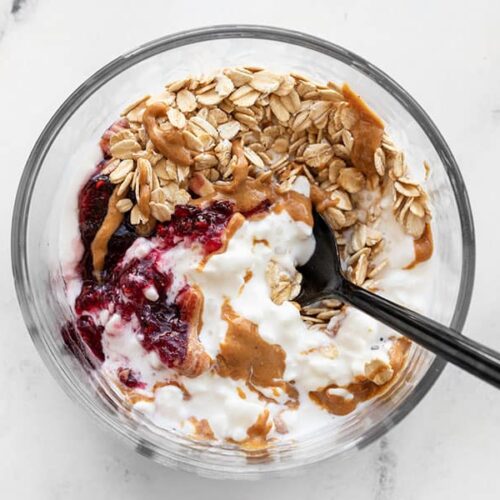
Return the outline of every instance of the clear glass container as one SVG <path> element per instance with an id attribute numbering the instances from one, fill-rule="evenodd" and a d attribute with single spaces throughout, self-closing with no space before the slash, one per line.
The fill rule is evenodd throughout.
<path id="1" fill-rule="evenodd" d="M 406 152 L 409 164 L 420 165 L 425 160 L 432 166 L 432 174 L 427 184 L 433 208 L 436 270 L 431 309 L 424 313 L 461 331 L 468 310 L 473 284 L 475 253 L 473 223 L 465 187 L 457 165 L 441 134 L 419 105 L 396 83 L 374 66 L 343 48 L 305 34 L 260 26 L 220 26 L 189 31 L 158 39 L 116 59 L 88 79 L 68 98 L 51 119 L 33 148 L 20 183 L 13 216 L 12 247 L 13 267 L 18 296 L 29 332 L 44 361 L 69 395 L 141 453 L 163 464 L 211 477 L 256 478 L 293 473 L 323 459 L 336 457 L 365 446 L 386 432 L 411 411 L 431 387 L 446 363 L 421 348 L 412 347 L 407 365 L 397 383 L 385 394 L 363 405 L 356 411 L 296 443 L 283 442 L 272 445 L 269 454 L 249 456 L 233 447 L 194 442 L 180 434 L 157 428 L 135 414 L 95 371 L 76 360 L 65 347 L 61 335 L 61 327 L 71 313 L 65 300 L 60 259 L 60 235 L 67 221 L 68 201 L 76 198 L 77 188 L 75 168 L 89 168 L 88 159 L 76 155 L 83 141 L 98 141 L 99 135 L 119 114 L 125 105 L 149 91 L 161 90 L 164 83 L 191 74 L 200 74 L 223 66 L 258 65 L 285 72 L 296 71 L 319 81 L 348 82 L 382 117 L 392 138 Z"/>

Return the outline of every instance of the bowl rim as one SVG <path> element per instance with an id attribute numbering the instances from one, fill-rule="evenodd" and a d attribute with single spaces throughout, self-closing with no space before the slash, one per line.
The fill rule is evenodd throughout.
<path id="1" fill-rule="evenodd" d="M 286 29 L 259 25 L 227 24 L 199 28 L 175 33 L 150 41 L 116 58 L 93 74 L 70 95 L 53 115 L 38 138 L 27 160 L 17 191 L 12 218 L 11 243 L 11 260 L 17 296 L 25 323 L 37 350 L 52 373 L 68 394 L 110 427 L 110 422 L 94 409 L 85 404 L 85 397 L 74 389 L 67 376 L 55 362 L 38 330 L 36 317 L 31 308 L 31 291 L 26 247 L 27 237 L 27 220 L 32 195 L 40 169 L 53 142 L 67 121 L 86 99 L 107 82 L 128 68 L 156 54 L 190 44 L 219 39 L 260 39 L 285 43 L 302 47 L 328 55 L 354 68 L 390 93 L 410 114 L 424 131 L 438 154 L 448 176 L 458 207 L 462 237 L 462 268 L 459 292 L 450 326 L 461 333 L 470 306 L 475 274 L 475 243 L 474 226 L 470 204 L 464 181 L 452 152 L 434 123 L 418 103 L 394 80 L 375 66 L 356 54 L 340 46 L 311 35 Z M 358 442 L 352 443 L 350 449 L 363 448 L 380 437 L 404 418 L 422 399 L 439 377 L 446 364 L 444 360 L 436 357 L 427 371 L 403 404 L 393 409 L 386 419 L 370 429 Z M 150 457 L 152 453 L 145 442 L 136 447 L 139 452 Z M 119 432 L 131 443 L 138 444 L 126 432 Z M 269 469 L 271 473 L 280 471 Z M 342 450 L 341 455 L 350 448 Z"/>

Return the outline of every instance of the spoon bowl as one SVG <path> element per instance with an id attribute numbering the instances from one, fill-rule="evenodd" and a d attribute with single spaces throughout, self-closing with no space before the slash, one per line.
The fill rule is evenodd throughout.
<path id="1" fill-rule="evenodd" d="M 327 223 L 324 219 L 318 212 L 314 211 L 313 217 L 314 221 L 314 235 L 316 243 L 314 253 L 306 264 L 297 269 L 303 276 L 301 292 L 295 300 L 302 306 L 306 306 L 311 305 L 331 296 L 336 294 L 336 291 L 340 289 L 345 280 L 342 269 L 341 261 L 335 236 Z"/>

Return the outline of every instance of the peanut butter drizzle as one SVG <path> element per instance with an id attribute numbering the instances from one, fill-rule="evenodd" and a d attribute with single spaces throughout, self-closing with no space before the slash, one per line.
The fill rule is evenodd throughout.
<path id="1" fill-rule="evenodd" d="M 140 402 L 146 402 L 153 403 L 156 397 L 138 393 L 132 391 L 132 389 L 126 389 L 122 389 L 122 390 L 126 395 L 127 400 L 130 404 L 134 405 Z"/>
<path id="2" fill-rule="evenodd" d="M 143 115 L 143 122 L 146 132 L 156 149 L 168 159 L 179 165 L 188 166 L 192 164 L 191 152 L 185 146 L 185 141 L 181 132 L 172 128 L 168 130 L 163 130 L 156 122 L 157 117 L 165 117 L 168 109 L 166 104 L 162 102 L 155 102 L 147 107 Z"/>
<path id="3" fill-rule="evenodd" d="M 386 391 L 397 379 L 397 375 L 402 369 L 410 345 L 410 341 L 402 337 L 395 340 L 389 352 L 390 362 L 394 375 L 390 381 L 382 385 L 378 385 L 371 381 L 366 379 L 356 381 L 345 387 L 338 386 L 334 384 L 328 386 L 318 391 L 312 391 L 308 394 L 314 402 L 334 415 L 343 416 L 354 411 L 359 403 L 366 401 Z M 343 388 L 351 394 L 352 398 L 348 399 L 339 395 L 329 394 L 328 389 Z"/>
<path id="4" fill-rule="evenodd" d="M 268 240 L 266 239 L 259 239 L 254 237 L 252 242 L 254 246 L 258 244 L 262 244 L 269 247 L 270 246 Z"/>
<path id="5" fill-rule="evenodd" d="M 278 387 L 285 391 L 291 399 L 291 404 L 296 404 L 298 396 L 297 390 L 288 383 L 282 380 L 286 365 L 286 353 L 280 345 L 267 343 L 260 335 L 256 324 L 238 315 L 232 308 L 227 299 L 222 306 L 222 319 L 227 322 L 228 327 L 224 341 L 220 345 L 220 350 L 216 360 L 216 370 L 220 377 L 226 377 L 236 380 L 244 380 L 249 388 L 260 395 L 258 388 Z"/>
<path id="6" fill-rule="evenodd" d="M 320 213 L 332 207 L 336 207 L 339 201 L 338 199 L 333 200 L 329 198 L 330 194 L 319 187 L 311 183 L 311 200 L 317 212 Z"/>
<path id="7" fill-rule="evenodd" d="M 116 187 L 113 192 L 108 202 L 108 207 L 106 215 L 91 244 L 91 250 L 93 266 L 93 273 L 96 279 L 100 281 L 102 271 L 104 267 L 105 259 L 107 254 L 109 241 L 114 233 L 122 223 L 124 216 L 116 207 L 117 202 L 123 198 L 124 198 L 125 194 L 118 194 L 118 187 Z"/>
<path id="8" fill-rule="evenodd" d="M 194 426 L 194 433 L 190 436 L 196 440 L 205 441 L 215 440 L 215 435 L 207 419 L 202 419 L 200 420 L 195 417 L 191 417 L 187 420 Z"/>
<path id="9" fill-rule="evenodd" d="M 240 213 L 235 213 L 231 218 L 222 236 L 222 245 L 220 249 L 207 255 L 202 258 L 197 267 L 197 271 L 203 271 L 205 266 L 208 261 L 212 256 L 226 252 L 229 242 L 236 232 L 242 226 L 245 221 L 245 217 Z"/>
<path id="10" fill-rule="evenodd" d="M 153 391 L 154 393 L 159 389 L 166 386 L 174 386 L 180 389 L 183 394 L 183 400 L 186 401 L 190 400 L 192 396 L 184 384 L 176 380 L 168 380 L 170 381 L 156 382 L 153 387 Z"/>
<path id="11" fill-rule="evenodd" d="M 356 112 L 356 119 L 355 123 L 350 130 L 353 136 L 354 141 L 351 156 L 354 166 L 360 169 L 366 174 L 375 173 L 374 158 L 375 151 L 380 147 L 384 130 L 384 123 L 368 105 L 352 90 L 348 84 L 344 84 L 342 88 L 343 94 L 350 106 Z"/>
<path id="12" fill-rule="evenodd" d="M 430 259 L 433 253 L 433 239 L 432 232 L 430 224 L 426 224 L 424 232 L 420 238 L 414 241 L 414 248 L 415 256 L 413 261 L 404 268 L 404 269 L 408 270 L 412 269 L 417 266 L 417 265 Z"/>
<path id="13" fill-rule="evenodd" d="M 209 195 L 210 199 L 214 197 L 218 198 L 227 199 L 234 202 L 239 212 L 248 212 L 254 209 L 267 200 L 272 203 L 276 201 L 277 196 L 273 186 L 272 186 L 270 177 L 260 180 L 248 177 L 249 168 L 249 164 L 244 155 L 242 146 L 240 141 L 234 141 L 232 145 L 232 151 L 237 157 L 237 162 L 233 172 L 233 177 L 232 181 L 226 184 L 218 184 L 214 185 L 214 195 Z"/>
<path id="14" fill-rule="evenodd" d="M 248 283 L 253 276 L 253 272 L 249 269 L 246 270 L 246 271 L 243 279 L 245 284 Z"/>
<path id="15" fill-rule="evenodd" d="M 276 213 L 281 213 L 284 209 L 294 221 L 300 221 L 312 227 L 314 223 L 312 212 L 312 207 L 311 200 L 302 194 L 295 191 L 289 191 L 284 193 L 276 204 L 272 210 Z"/>
<path id="16" fill-rule="evenodd" d="M 233 178 L 228 184 L 213 184 L 213 192 L 207 195 L 194 200 L 190 203 L 197 205 L 216 199 L 228 200 L 235 203 L 237 211 L 242 213 L 249 212 L 258 207 L 262 202 L 268 201 L 274 205 L 273 210 L 279 212 L 286 210 L 292 219 L 313 225 L 311 202 L 308 198 L 297 192 L 291 191 L 282 194 L 277 192 L 270 175 L 256 180 L 248 176 L 249 164 L 244 155 L 243 148 L 240 141 L 233 141 L 232 146 L 232 152 L 237 156 L 237 162 L 233 172 Z"/>
<path id="17" fill-rule="evenodd" d="M 202 315 L 204 304 L 204 296 L 199 286 L 195 285 L 189 288 L 184 294 L 183 301 L 183 308 L 190 313 L 186 318 L 181 318 L 189 324 L 187 355 L 180 365 L 176 367 L 181 375 L 193 378 L 198 376 L 209 368 L 212 363 L 212 359 L 205 350 L 199 339 L 199 334 L 202 327 Z"/>
<path id="18" fill-rule="evenodd" d="M 258 417 L 254 424 L 247 429 L 247 435 L 248 437 L 241 441 L 237 441 L 230 439 L 228 441 L 239 445 L 244 451 L 257 451 L 266 449 L 269 441 L 267 437 L 272 428 L 272 423 L 269 418 L 269 410 L 265 409 Z"/>
<path id="19" fill-rule="evenodd" d="M 238 296 L 239 294 L 240 296 L 244 289 L 246 284 L 250 281 L 253 276 L 253 271 L 252 273 L 251 269 L 247 269 L 243 278 L 243 282 L 240 286 L 238 292 Z"/>
<path id="20" fill-rule="evenodd" d="M 152 396 L 135 392 L 134 390 L 124 386 L 122 386 L 122 390 L 126 395 L 128 400 L 131 404 L 135 404 L 139 402 L 154 402 L 156 396 Z M 187 401 L 187 400 L 191 399 L 191 395 L 185 386 L 180 382 L 176 380 L 167 380 L 169 381 L 156 382 L 153 387 L 152 391 L 154 395 L 157 390 L 163 387 L 170 386 L 176 386 L 182 391 L 183 395 L 183 400 Z"/>

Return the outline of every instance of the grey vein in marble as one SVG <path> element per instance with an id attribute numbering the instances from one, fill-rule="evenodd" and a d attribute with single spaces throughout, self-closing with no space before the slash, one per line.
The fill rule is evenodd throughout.
<path id="1" fill-rule="evenodd" d="M 395 454 L 391 449 L 389 441 L 387 437 L 382 437 L 378 443 L 379 451 L 376 464 L 377 482 L 374 500 L 389 500 L 393 497 L 394 485 L 394 481 L 397 464 L 397 459 Z"/>
<path id="2" fill-rule="evenodd" d="M 25 6 L 26 2 L 26 0 L 13 0 L 12 4 L 11 11 L 12 14 L 16 14 Z"/>
<path id="3" fill-rule="evenodd" d="M 36 0 L 0 0 L 0 41 L 1 41 L 6 32 L 10 22 L 12 21 L 16 22 L 22 19 L 24 13 L 27 9 L 27 7 L 34 4 Z"/>

